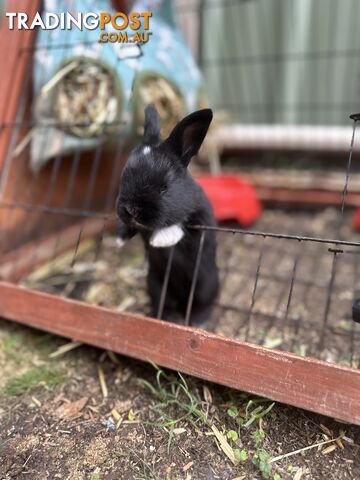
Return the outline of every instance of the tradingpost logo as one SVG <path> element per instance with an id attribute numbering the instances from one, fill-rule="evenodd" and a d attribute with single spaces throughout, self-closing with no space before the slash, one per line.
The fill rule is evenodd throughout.
<path id="1" fill-rule="evenodd" d="M 103 12 L 99 13 L 93 12 L 84 13 L 80 12 L 74 15 L 69 12 L 59 13 L 54 13 L 46 12 L 42 14 L 38 11 L 33 19 L 29 19 L 27 13 L 23 12 L 8 12 L 5 14 L 8 19 L 8 27 L 11 31 L 15 29 L 22 30 L 33 30 L 37 28 L 45 30 L 69 30 L 76 28 L 82 31 L 100 29 L 101 31 L 98 41 L 100 43 L 147 43 L 152 33 L 150 30 L 150 20 L 152 16 L 151 12 L 146 11 L 144 12 L 132 12 L 128 14 L 121 12 L 111 13 Z"/>

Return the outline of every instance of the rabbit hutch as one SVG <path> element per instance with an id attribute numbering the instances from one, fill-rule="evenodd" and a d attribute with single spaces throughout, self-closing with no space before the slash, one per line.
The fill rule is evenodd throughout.
<path id="1" fill-rule="evenodd" d="M 328 9 L 323 1 L 312 2 L 307 12 L 294 0 L 284 2 L 260 1 L 180 1 L 164 3 L 163 17 L 154 16 L 153 38 L 162 35 L 158 48 L 139 44 L 128 48 L 115 44 L 100 45 L 93 31 L 74 29 L 64 35 L 37 29 L 9 30 L 3 17 L 0 46 L 3 71 L 0 93 L 0 315 L 7 319 L 225 385 L 360 425 L 360 327 L 356 301 L 360 295 L 360 238 L 357 233 L 360 202 L 359 148 L 356 127 L 358 122 L 360 50 L 359 39 L 353 35 L 360 6 L 356 0 L 345 0 L 337 10 Z M 202 240 L 210 229 L 216 229 L 221 290 L 205 328 L 194 328 L 185 317 L 181 324 L 162 321 L 160 304 L 158 318 L 150 318 L 145 282 L 147 265 L 143 245 L 136 236 L 120 251 L 116 245 L 116 199 L 123 167 L 142 127 L 144 106 L 151 101 L 159 107 L 164 135 L 187 112 L 208 104 L 215 110 L 215 119 L 199 159 L 193 162 L 193 175 L 239 175 L 254 187 L 262 211 L 253 225 L 235 223 L 231 218 L 215 227 L 199 225 Z M 127 10 L 132 2 L 83 1 L 77 2 L 81 11 Z M 26 13 L 32 19 L 38 11 L 55 8 L 54 2 L 27 2 Z M 191 309 L 202 245 L 199 241 L 187 311 Z M 24 12 L 24 1 L 8 0 L 6 12 Z M 168 66 L 170 47 L 188 69 Z M 171 254 L 163 282 L 161 302 L 165 299 L 171 271 Z M 55 3 L 61 11 L 66 2 Z M 280 27 L 272 33 L 272 23 Z"/>

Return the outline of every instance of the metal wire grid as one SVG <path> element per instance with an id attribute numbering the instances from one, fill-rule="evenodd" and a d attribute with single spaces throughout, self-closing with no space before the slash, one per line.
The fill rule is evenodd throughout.
<path id="1" fill-rule="evenodd" d="M 351 304 L 359 293 L 359 247 L 341 247 L 316 241 L 292 240 L 264 235 L 254 237 L 251 232 L 240 233 L 235 228 L 235 233 L 224 231 L 218 233 L 218 263 L 221 281 L 221 291 L 206 328 L 214 332 L 251 343 L 298 353 L 357 367 L 359 362 L 360 327 L 351 320 Z M 119 289 L 119 306 L 114 301 L 110 307 L 123 309 L 124 302 L 129 297 L 134 301 L 124 308 L 136 313 L 149 313 L 149 307 L 146 301 L 146 264 L 140 239 L 131 241 L 120 254 L 112 244 L 112 237 L 107 232 L 100 256 L 96 259 L 95 247 L 86 254 L 79 253 L 76 264 L 71 267 L 71 260 L 56 271 L 56 266 L 35 284 L 24 279 L 24 285 L 82 300 L 83 291 L 99 284 L 106 287 L 100 297 L 106 307 L 106 288 Z M 171 277 L 171 266 L 172 258 L 170 254 L 163 285 L 163 294 L 160 301 L 158 315 L 161 319 L 168 281 Z M 292 223 L 292 227 L 296 230 L 299 215 L 283 213 Z M 193 286 L 189 291 L 188 315 L 190 319 Z M 103 263 L 109 264 L 110 276 L 103 272 Z M 193 281 L 195 286 L 197 266 L 195 262 Z M 126 278 L 119 279 L 119 273 L 123 269 Z M 135 251 L 137 260 L 132 260 Z M 91 270 L 84 270 L 87 264 Z M 73 282 L 73 290 L 68 288 Z M 202 239 L 207 233 L 204 229 Z"/>
<path id="2" fill-rule="evenodd" d="M 233 250 L 234 245 L 229 246 L 229 250 L 223 249 L 219 261 L 222 277 L 222 293 L 217 303 L 210 326 L 212 330 L 244 340 L 339 362 L 343 362 L 355 367 L 359 366 L 358 345 L 360 338 L 359 328 L 350 318 L 352 301 L 359 293 L 359 252 L 360 242 L 344 240 L 336 236 L 344 219 L 344 213 L 351 168 L 351 163 L 356 127 L 360 117 L 353 116 L 354 125 L 341 205 L 338 225 L 333 238 L 321 238 L 308 235 L 297 235 L 297 231 L 280 233 L 249 231 L 238 229 L 216 228 L 219 238 L 236 238 L 248 261 L 244 263 L 244 256 L 237 257 Z M 55 244 L 52 258 L 56 258 L 60 252 L 61 232 L 69 217 L 83 221 L 88 218 L 101 219 L 103 224 L 94 253 L 94 262 L 100 257 L 108 222 L 115 218 L 113 209 L 121 167 L 120 157 L 123 152 L 124 140 L 120 135 L 114 154 L 112 180 L 101 209 L 92 210 L 92 202 L 96 177 L 101 174 L 101 161 L 103 157 L 103 145 L 100 141 L 93 154 L 88 185 L 81 204 L 74 208 L 71 204 L 79 174 L 79 166 L 83 153 L 79 145 L 72 157 L 69 177 L 61 206 L 53 206 L 53 193 L 64 161 L 70 161 L 60 154 L 52 161 L 50 177 L 44 203 L 36 203 L 36 192 L 38 175 L 34 174 L 26 192 L 20 192 L 16 187 L 26 175 L 28 166 L 24 155 L 15 179 L 16 198 L 4 201 L 0 198 L 0 208 L 9 210 L 22 209 L 31 214 L 42 212 L 37 236 L 41 238 L 42 228 L 51 216 L 59 228 L 58 240 Z M 22 96 L 15 121 L 11 124 L 2 124 L 1 129 L 11 128 L 10 146 L 0 180 L 1 192 L 5 192 L 14 148 L 18 144 L 22 130 L 32 125 L 29 115 L 29 105 L 34 106 L 34 99 L 30 94 L 32 59 L 38 47 L 19 52 L 28 59 Z M 211 227 L 201 226 L 191 226 L 202 230 L 189 298 L 185 323 L 189 322 L 204 238 Z M 158 316 L 161 317 L 171 270 L 172 255 L 170 254 L 164 281 Z M 75 267 L 78 249 L 82 239 L 84 223 L 79 230 L 71 266 Z M 69 46 L 64 44 L 56 47 L 63 49 L 64 59 Z M 280 271 L 279 262 L 288 262 L 285 270 Z M 260 304 L 262 298 L 270 305 L 268 309 Z M 340 271 L 344 271 L 340 284 L 337 280 Z M 34 257 L 39 254 L 35 248 Z"/>
<path id="3" fill-rule="evenodd" d="M 316 246 L 312 243 L 305 246 L 301 241 L 289 245 L 288 241 L 265 238 L 258 241 L 257 249 L 246 241 L 242 253 L 236 260 L 236 266 L 228 267 L 226 280 L 222 284 L 222 291 L 217 308 L 221 310 L 218 316 L 219 320 L 215 327 L 215 331 L 256 344 L 272 347 L 356 366 L 359 360 L 355 346 L 359 338 L 359 327 L 351 320 L 351 307 L 354 295 L 356 297 L 358 262 L 357 253 L 322 245 Z M 250 250 L 255 250 L 252 256 Z M 234 253 L 231 261 L 234 263 Z"/>

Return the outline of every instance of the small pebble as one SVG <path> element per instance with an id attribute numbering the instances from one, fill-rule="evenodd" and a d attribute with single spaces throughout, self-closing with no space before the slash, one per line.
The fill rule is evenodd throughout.
<path id="1" fill-rule="evenodd" d="M 113 419 L 111 418 L 113 417 L 109 417 L 106 423 L 106 424 L 107 429 L 114 430 L 115 430 L 115 424 Z"/>

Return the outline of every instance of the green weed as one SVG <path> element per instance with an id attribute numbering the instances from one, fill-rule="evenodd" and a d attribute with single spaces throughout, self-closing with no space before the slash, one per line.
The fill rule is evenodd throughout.
<path id="1" fill-rule="evenodd" d="M 41 386 L 45 386 L 49 388 L 55 387 L 63 381 L 63 375 L 58 369 L 50 369 L 46 367 L 35 367 L 24 374 L 10 378 L 6 383 L 3 389 L 3 394 L 11 396 L 20 396 L 33 390 Z"/>
<path id="2" fill-rule="evenodd" d="M 186 422 L 196 428 L 198 422 L 207 423 L 207 417 L 202 408 L 203 401 L 200 398 L 197 392 L 191 391 L 184 377 L 181 373 L 173 374 L 168 374 L 156 365 L 153 365 L 156 370 L 156 383 L 154 384 L 146 380 L 140 380 L 141 384 L 145 386 L 159 402 L 150 408 L 157 414 L 157 420 L 151 424 L 169 431 L 168 451 L 170 450 L 174 429 L 179 422 Z M 172 414 L 176 412 L 180 412 L 180 416 Z"/>

